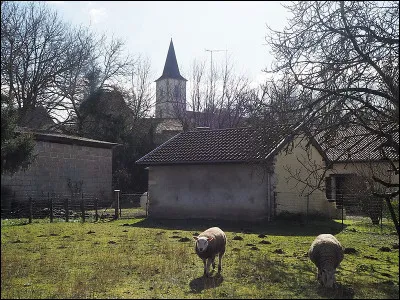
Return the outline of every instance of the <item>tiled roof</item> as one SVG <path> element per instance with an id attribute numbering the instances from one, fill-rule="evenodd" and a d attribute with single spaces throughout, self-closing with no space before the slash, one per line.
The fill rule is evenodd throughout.
<path id="1" fill-rule="evenodd" d="M 92 147 L 101 148 L 112 148 L 120 144 L 105 141 L 97 140 L 81 137 L 68 135 L 56 132 L 46 132 L 38 130 L 34 130 L 27 128 L 19 127 L 15 130 L 18 132 L 25 133 L 29 133 L 33 134 L 34 138 L 39 141 L 45 141 L 58 143 L 65 144 L 72 144 Z"/>
<path id="2" fill-rule="evenodd" d="M 317 142 L 325 153 L 328 159 L 335 162 L 378 161 L 384 159 L 381 150 L 383 145 L 387 142 L 386 138 L 377 135 L 368 131 L 364 127 L 356 126 L 350 126 L 352 127 L 335 130 L 334 135 L 325 132 L 321 133 L 315 137 Z M 398 160 L 398 152 L 393 149 L 394 148 L 383 147 L 384 150 L 389 159 L 394 160 Z M 392 135 L 397 143 L 399 143 L 399 134 L 398 130 L 392 129 Z"/>
<path id="3" fill-rule="evenodd" d="M 182 77 L 179 71 L 179 69 L 176 57 L 173 44 L 172 39 L 171 39 L 164 68 L 162 76 L 155 81 L 158 81 L 165 78 L 171 78 L 188 81 L 183 77 Z"/>
<path id="4" fill-rule="evenodd" d="M 271 153 L 276 151 L 283 139 L 283 135 L 266 135 L 249 127 L 237 128 L 211 130 L 198 130 L 183 132 L 175 136 L 146 155 L 135 163 L 149 165 L 186 164 L 232 163 L 243 162 L 254 162 L 263 160 L 270 157 Z"/>

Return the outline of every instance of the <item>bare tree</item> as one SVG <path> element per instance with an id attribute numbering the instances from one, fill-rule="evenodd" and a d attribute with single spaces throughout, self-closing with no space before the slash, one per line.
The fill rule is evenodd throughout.
<path id="1" fill-rule="evenodd" d="M 132 67 L 131 71 L 130 80 L 130 85 L 126 87 L 120 87 L 120 89 L 124 91 L 124 95 L 127 102 L 129 106 L 133 113 L 133 122 L 135 123 L 144 118 L 149 116 L 151 109 L 153 105 L 154 96 L 154 92 L 151 87 L 151 83 L 150 78 L 152 77 L 151 72 L 151 67 L 150 62 L 148 58 L 143 58 L 139 57 L 136 61 L 136 64 Z"/>
<path id="2" fill-rule="evenodd" d="M 44 107 L 52 117 L 56 125 L 77 124 L 79 129 L 80 125 L 83 121 L 79 111 L 80 104 L 96 90 L 116 85 L 128 78 L 135 63 L 131 56 L 125 53 L 125 45 L 123 41 L 114 37 L 108 39 L 104 36 L 98 36 L 92 33 L 88 28 L 80 27 L 76 28 L 62 21 L 57 14 L 44 3 L 30 2 L 7 2 L 2 3 L 1 18 L 1 72 L 2 92 L 16 103 L 21 118 L 25 115 L 27 111 L 40 106 Z"/>
<path id="3" fill-rule="evenodd" d="M 75 129 L 79 135 L 85 117 L 79 109 L 84 100 L 85 100 L 98 90 L 119 88 L 120 82 L 125 82 L 131 71 L 134 66 L 134 61 L 130 56 L 124 54 L 124 42 L 113 37 L 108 43 L 105 36 L 97 37 L 85 28 L 80 28 L 76 33 L 76 38 L 73 43 L 75 51 L 74 55 L 76 62 L 72 68 L 58 77 L 55 94 L 59 97 L 59 102 L 54 102 L 53 112 L 58 109 L 62 111 L 64 116 L 64 120 L 58 124 L 69 124 L 76 125 Z"/>
<path id="4" fill-rule="evenodd" d="M 212 128 L 228 128 L 232 127 L 243 126 L 248 116 L 247 111 L 249 102 L 252 98 L 250 97 L 251 91 L 249 80 L 244 76 L 236 73 L 233 64 L 227 60 L 222 64 L 211 70 L 208 77 L 205 66 L 205 62 L 199 62 L 195 60 L 192 66 L 191 76 L 189 92 L 188 111 L 177 115 L 187 129 L 190 127 L 204 126 Z"/>
<path id="5" fill-rule="evenodd" d="M 293 14 L 288 25 L 282 32 L 269 28 L 267 39 L 276 58 L 275 64 L 267 71 L 288 76 L 307 97 L 303 101 L 298 103 L 297 109 L 302 111 L 302 119 L 293 124 L 291 128 L 312 128 L 311 136 L 323 138 L 326 142 L 342 129 L 353 125 L 359 127 L 366 138 L 373 136 L 380 141 L 379 147 L 383 156 L 389 163 L 391 170 L 395 175 L 399 173 L 398 165 L 392 159 L 398 160 L 399 150 L 398 138 L 399 116 L 399 2 L 395 1 L 378 2 L 374 1 L 333 1 L 329 2 L 311 1 L 299 1 L 284 6 Z M 399 195 L 399 184 L 388 181 L 387 177 L 373 176 L 374 182 L 391 189 L 390 193 L 381 193 L 376 189 L 375 195 L 389 199 Z M 348 149 L 342 146 L 343 156 L 353 149 Z M 396 153 L 395 157 L 388 153 Z"/>
<path id="6" fill-rule="evenodd" d="M 27 110 L 39 105 L 45 105 L 51 97 L 50 91 L 54 88 L 55 79 L 75 64 L 76 60 L 70 55 L 73 51 L 70 46 L 74 35 L 59 18 L 57 14 L 51 11 L 42 3 L 26 3 L 6 2 L 2 4 L 1 19 L 1 71 L 2 91 L 7 93 L 17 104 L 19 111 L 23 113 Z"/>

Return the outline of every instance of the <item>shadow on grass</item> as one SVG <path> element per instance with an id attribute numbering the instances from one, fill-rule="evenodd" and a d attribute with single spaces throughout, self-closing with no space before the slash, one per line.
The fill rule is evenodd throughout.
<path id="1" fill-rule="evenodd" d="M 398 285 L 389 280 L 387 281 L 383 281 L 379 283 L 368 283 L 356 284 L 353 286 L 344 285 L 339 283 L 338 282 L 336 288 L 333 289 L 325 288 L 320 285 L 319 286 L 317 291 L 318 295 L 324 298 L 335 299 L 353 299 L 358 290 L 367 290 L 368 286 L 372 291 L 378 291 L 384 294 L 383 297 L 386 299 L 398 299 L 398 292 L 399 294 Z"/>
<path id="2" fill-rule="evenodd" d="M 334 288 L 326 288 L 318 284 L 317 293 L 320 296 L 324 298 L 333 299 L 353 299 L 355 293 L 352 287 L 344 285 L 337 283 L 337 286 Z"/>
<path id="3" fill-rule="evenodd" d="M 192 293 L 201 293 L 204 289 L 208 289 L 218 287 L 223 281 L 223 277 L 221 274 L 217 273 L 216 275 L 211 277 L 207 277 L 203 276 L 192 280 L 189 284 Z"/>
<path id="4" fill-rule="evenodd" d="M 147 228 L 171 229 L 201 232 L 210 227 L 217 226 L 226 231 L 248 233 L 271 235 L 296 236 L 302 236 L 317 235 L 321 233 L 327 233 L 336 234 L 342 231 L 346 226 L 345 224 L 342 230 L 342 224 L 333 220 L 308 220 L 305 223 L 303 220 L 291 219 L 293 220 L 285 219 L 277 220 L 270 222 L 256 222 L 234 221 L 203 219 L 181 219 L 177 220 L 165 219 L 154 219 L 149 217 L 147 218 L 131 224 L 127 223 L 121 226 L 126 226 Z"/>

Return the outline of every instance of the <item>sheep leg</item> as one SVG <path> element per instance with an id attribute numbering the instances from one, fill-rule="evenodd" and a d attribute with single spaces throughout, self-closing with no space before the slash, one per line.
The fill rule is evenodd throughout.
<path id="1" fill-rule="evenodd" d="M 215 256 L 213 256 L 212 259 L 212 266 L 214 270 L 215 268 Z"/>
<path id="2" fill-rule="evenodd" d="M 209 258 L 210 259 L 205 259 L 204 262 L 204 268 L 205 266 L 204 273 L 204 274 L 207 278 L 209 275 L 209 271 L 212 260 Z"/>
<path id="3" fill-rule="evenodd" d="M 219 274 L 221 272 L 222 268 L 222 259 L 223 253 L 219 253 L 218 257 L 219 257 L 218 272 Z"/>

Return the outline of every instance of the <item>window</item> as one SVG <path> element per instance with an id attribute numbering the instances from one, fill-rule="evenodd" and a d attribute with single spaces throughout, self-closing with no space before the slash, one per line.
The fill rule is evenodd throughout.
<path id="1" fill-rule="evenodd" d="M 180 97 L 180 90 L 179 86 L 175 86 L 174 89 L 174 97 L 175 99 L 179 99 Z"/>

